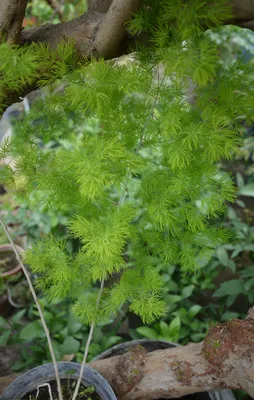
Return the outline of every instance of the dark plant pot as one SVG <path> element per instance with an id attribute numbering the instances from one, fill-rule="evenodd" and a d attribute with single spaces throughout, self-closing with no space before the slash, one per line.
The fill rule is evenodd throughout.
<path id="1" fill-rule="evenodd" d="M 149 352 L 157 350 L 161 350 L 179 346 L 181 345 L 165 341 L 160 341 L 145 339 L 141 339 L 139 340 L 135 340 L 123 343 L 116 345 L 100 354 L 92 360 L 94 361 L 108 358 L 126 353 L 133 347 L 139 345 L 143 346 Z M 236 400 L 234 395 L 231 390 L 225 389 L 220 391 L 202 392 L 197 393 L 189 395 L 183 396 L 182 399 L 189 400 Z"/>
<path id="2" fill-rule="evenodd" d="M 5 400 L 22 399 L 23 396 L 34 390 L 40 385 L 55 380 L 55 376 L 53 364 L 51 363 L 33 369 L 25 373 L 12 382 L 2 395 L 1 400 Z M 89 367 L 85 367 L 82 383 L 87 387 L 94 386 L 95 390 L 102 400 L 117 400 L 112 389 L 105 379 L 98 373 Z M 81 365 L 77 363 L 69 362 L 58 362 L 58 367 L 60 379 L 71 379 L 78 380 Z"/>

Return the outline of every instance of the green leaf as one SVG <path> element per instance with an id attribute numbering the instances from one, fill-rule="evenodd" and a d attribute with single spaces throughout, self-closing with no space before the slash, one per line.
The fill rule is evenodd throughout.
<path id="1" fill-rule="evenodd" d="M 60 351 L 62 355 L 69 354 L 74 354 L 78 352 L 80 347 L 80 342 L 72 337 L 71 336 L 67 336 L 62 344 L 58 346 L 58 350 Z"/>
<path id="2" fill-rule="evenodd" d="M 6 330 L 5 332 L 0 335 L 0 346 L 6 346 L 8 342 L 8 340 L 11 334 L 11 330 Z"/>
<path id="3" fill-rule="evenodd" d="M 139 340 L 140 338 L 140 336 L 136 329 L 129 329 L 129 334 L 132 340 Z"/>
<path id="4" fill-rule="evenodd" d="M 114 320 L 112 318 L 104 317 L 103 319 L 102 317 L 98 323 L 99 328 L 100 327 L 105 326 L 111 324 Z"/>
<path id="5" fill-rule="evenodd" d="M 101 341 L 103 338 L 103 333 L 100 327 L 96 326 L 98 327 L 95 327 L 93 335 L 93 342 L 97 342 L 97 343 L 101 342 Z"/>
<path id="6" fill-rule="evenodd" d="M 241 190 L 242 186 L 243 188 L 245 183 L 244 180 L 244 179 L 241 173 L 237 172 L 236 175 L 236 181 L 237 185 Z"/>
<path id="7" fill-rule="evenodd" d="M 53 333 L 58 333 L 62 331 L 64 329 L 65 325 L 65 321 L 57 319 L 53 319 L 55 320 L 51 321 L 50 326 L 50 331 Z"/>
<path id="8" fill-rule="evenodd" d="M 27 365 L 27 362 L 25 361 L 19 361 L 15 362 L 12 366 L 12 370 L 15 372 L 18 372 L 24 370 L 24 369 Z"/>
<path id="9" fill-rule="evenodd" d="M 244 283 L 242 280 L 238 279 L 233 279 L 235 280 L 232 280 L 222 283 L 220 287 L 213 295 L 213 297 L 233 296 L 235 296 L 241 294 L 243 291 L 244 293 Z"/>
<path id="10" fill-rule="evenodd" d="M 192 318 L 196 316 L 202 308 L 200 305 L 193 305 L 189 310 L 189 316 Z"/>
<path id="11" fill-rule="evenodd" d="M 57 361 L 61 361 L 62 357 L 62 355 L 60 351 L 59 352 L 59 348 L 60 344 L 56 341 L 53 341 L 53 347 L 55 355 Z"/>
<path id="12" fill-rule="evenodd" d="M 82 340 L 84 338 L 84 334 L 80 331 L 73 335 L 74 336 L 74 338 Z"/>
<path id="13" fill-rule="evenodd" d="M 204 340 L 205 334 L 206 333 L 196 333 L 191 335 L 191 340 L 192 338 L 193 342 L 200 342 L 203 338 Z"/>
<path id="14" fill-rule="evenodd" d="M 222 315 L 221 320 L 224 321 L 229 321 L 235 318 L 239 318 L 239 313 L 227 311 Z"/>
<path id="15" fill-rule="evenodd" d="M 234 250 L 231 255 L 232 258 L 235 258 L 243 249 L 242 245 L 240 244 L 238 244 L 234 246 Z"/>
<path id="16" fill-rule="evenodd" d="M 242 208 L 245 208 L 245 203 L 241 200 L 237 199 L 236 202 L 237 205 Z"/>
<path id="17" fill-rule="evenodd" d="M 21 330 L 19 336 L 20 339 L 26 341 L 30 341 L 36 339 L 45 337 L 45 333 L 40 321 L 38 320 L 36 320 L 28 324 L 23 328 Z"/>
<path id="18" fill-rule="evenodd" d="M 234 274 L 236 271 L 236 263 L 234 261 L 230 260 L 229 259 L 228 268 L 230 268 L 230 269 Z"/>
<path id="19" fill-rule="evenodd" d="M 89 354 L 93 356 L 93 357 L 97 355 L 102 352 L 103 349 L 102 348 L 100 344 L 96 343 L 91 343 L 91 345 L 89 347 Z"/>
<path id="20" fill-rule="evenodd" d="M 59 333 L 62 337 L 67 337 L 68 335 L 68 331 L 67 327 L 65 327 L 62 329 L 61 330 Z"/>
<path id="21" fill-rule="evenodd" d="M 141 335 L 149 339 L 153 339 L 157 340 L 158 335 L 157 335 L 156 331 L 151 328 L 144 326 L 140 327 L 135 330 Z"/>
<path id="22" fill-rule="evenodd" d="M 183 299 L 189 298 L 193 292 L 194 288 L 194 285 L 191 285 L 184 287 L 182 291 L 182 295 L 181 293 Z"/>
<path id="23" fill-rule="evenodd" d="M 237 219 L 237 215 L 235 211 L 232 207 L 228 207 L 227 214 L 227 215 L 230 220 L 234 220 Z"/>
<path id="24" fill-rule="evenodd" d="M 169 329 L 168 329 L 170 336 L 175 336 L 179 334 L 179 332 L 181 324 L 181 320 L 179 316 L 178 316 L 174 318 L 171 322 L 169 326 Z"/>
<path id="25" fill-rule="evenodd" d="M 182 296 L 176 295 L 168 295 L 167 298 L 167 303 L 174 303 L 178 302 L 182 300 Z"/>
<path id="26" fill-rule="evenodd" d="M 169 325 L 164 321 L 160 321 L 160 328 L 162 335 L 166 338 L 168 336 L 169 332 Z"/>
<path id="27" fill-rule="evenodd" d="M 8 326 L 8 324 L 7 320 L 5 320 L 1 315 L 0 318 L 0 328 Z"/>
<path id="28" fill-rule="evenodd" d="M 117 343 L 122 339 L 120 336 L 111 336 L 108 338 L 106 338 L 104 345 L 106 349 L 111 347 L 115 345 Z"/>
<path id="29" fill-rule="evenodd" d="M 22 309 L 13 316 L 11 322 L 12 320 L 12 324 L 19 324 L 21 319 L 25 314 L 27 310 L 26 309 Z"/>
<path id="30" fill-rule="evenodd" d="M 250 277 L 254 277 L 254 265 L 253 265 L 249 266 L 250 267 L 244 269 L 244 271 L 242 271 L 242 277 L 248 278 Z"/>
<path id="31" fill-rule="evenodd" d="M 250 183 L 252 184 L 248 184 L 240 188 L 239 192 L 238 190 L 238 195 L 254 197 L 254 183 Z"/>
<path id="32" fill-rule="evenodd" d="M 247 292 L 253 287 L 254 290 L 254 278 L 251 279 L 246 282 L 245 281 L 244 288 L 246 292 L 247 290 Z"/>
<path id="33" fill-rule="evenodd" d="M 229 308 L 233 305 L 236 300 L 237 296 L 235 295 L 229 295 L 226 299 L 226 307 Z"/>
<path id="34" fill-rule="evenodd" d="M 1 166 L 0 171 L 0 181 L 3 183 L 9 183 L 13 181 L 13 171 L 11 167 L 6 165 L 7 166 Z"/>
<path id="35" fill-rule="evenodd" d="M 254 291 L 252 291 L 247 294 L 247 295 L 249 303 L 252 304 L 254 303 Z"/>
<path id="36" fill-rule="evenodd" d="M 243 250 L 246 251 L 250 251 L 254 252 L 254 244 L 248 244 L 244 246 L 243 245 Z"/>
<path id="37" fill-rule="evenodd" d="M 223 264 L 221 265 L 228 266 L 229 259 L 227 251 L 224 249 L 226 248 L 220 247 L 217 251 L 216 253 L 219 260 L 219 261 Z"/>
<path id="38" fill-rule="evenodd" d="M 80 321 L 78 321 L 75 317 L 71 311 L 68 316 L 67 326 L 69 335 L 73 335 L 79 331 L 83 325 Z"/>

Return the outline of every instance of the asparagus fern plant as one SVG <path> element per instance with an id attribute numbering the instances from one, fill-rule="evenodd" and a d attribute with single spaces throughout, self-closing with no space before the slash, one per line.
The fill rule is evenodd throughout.
<path id="1" fill-rule="evenodd" d="M 177 0 L 164 2 L 158 6 L 151 1 L 130 22 L 128 28 L 133 34 L 148 32 L 151 39 L 148 47 L 138 47 L 132 54 L 115 61 L 81 60 L 72 42 L 64 42 L 55 50 L 37 44 L 24 48 L 1 45 L 1 70 L 0 96 L 7 89 L 17 89 L 36 80 L 43 86 L 43 97 L 17 125 L 17 135 L 2 145 L 0 158 L 6 161 L 0 172 L 1 181 L 15 185 L 17 197 L 28 199 L 36 191 L 45 210 L 53 206 L 66 211 L 72 215 L 68 226 L 69 234 L 81 241 L 80 250 L 74 255 L 69 253 L 65 242 L 50 235 L 37 242 L 26 252 L 25 261 L 38 277 L 37 286 L 50 299 L 68 297 L 73 300 L 75 312 L 85 324 L 91 325 L 90 343 L 93 328 L 98 320 L 116 313 L 127 301 L 131 310 L 149 324 L 168 310 L 161 297 L 162 281 L 154 265 L 159 259 L 161 263 L 177 263 L 185 272 L 198 270 L 210 258 L 217 246 L 227 239 L 227 232 L 211 224 L 211 220 L 219 216 L 228 201 L 233 201 L 235 190 L 230 176 L 219 169 L 218 162 L 223 158 L 231 158 L 238 146 L 240 124 L 243 119 L 250 121 L 253 115 L 253 97 L 251 87 L 253 83 L 252 64 L 235 60 L 230 66 L 222 62 L 216 44 L 209 33 L 203 31 L 203 21 L 208 26 L 219 26 L 229 11 L 223 0 L 215 3 L 194 1 L 190 3 Z M 109 286 L 103 285 L 114 273 L 120 273 L 120 278 Z M 175 20 L 177 24 L 169 25 L 168 20 Z M 61 85 L 62 91 L 54 90 Z"/>

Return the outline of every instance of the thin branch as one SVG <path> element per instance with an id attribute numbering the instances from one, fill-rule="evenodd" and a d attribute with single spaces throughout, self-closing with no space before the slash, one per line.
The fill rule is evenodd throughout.
<path id="1" fill-rule="evenodd" d="M 94 320 L 91 325 L 88 338 L 86 344 L 84 355 L 80 371 L 79 379 L 78 380 L 75 389 L 72 399 L 72 400 L 76 400 L 79 390 L 82 379 L 83 378 L 84 370 L 87 358 L 90 345 L 93 335 L 95 324 Z M 95 312 L 98 310 L 101 297 L 103 291 L 105 279 L 102 279 L 98 296 L 96 303 Z"/>
<path id="2" fill-rule="evenodd" d="M 119 44 L 123 38 L 125 33 L 125 23 L 129 20 L 131 16 L 138 8 L 140 4 L 140 0 L 113 0 L 113 1 L 109 9 L 100 26 L 95 38 L 94 42 L 94 46 L 98 54 L 102 57 L 107 57 L 107 58 L 116 53 Z"/>
<path id="3" fill-rule="evenodd" d="M 16 258 L 20 265 L 26 278 L 35 303 L 38 310 L 43 328 L 44 329 L 48 344 L 49 349 L 54 367 L 59 397 L 59 400 L 63 400 L 63 397 L 61 387 L 60 379 L 56 360 L 50 335 L 44 316 L 37 296 L 32 283 L 31 279 L 27 270 L 25 266 L 22 261 L 15 244 L 14 243 L 10 235 L 8 230 L 5 226 L 1 218 L 0 219 L 0 223 L 11 245 L 16 256 Z"/>
<path id="4" fill-rule="evenodd" d="M 61 22 L 63 22 L 64 18 L 64 14 L 62 10 L 61 11 L 61 7 L 57 0 L 46 0 L 47 2 L 54 11 L 54 13 L 58 15 Z"/>
<path id="5" fill-rule="evenodd" d="M 11 291 L 10 290 L 9 286 L 7 286 L 7 292 L 8 300 L 11 306 L 15 308 L 23 308 L 23 305 L 16 304 L 12 299 Z"/>

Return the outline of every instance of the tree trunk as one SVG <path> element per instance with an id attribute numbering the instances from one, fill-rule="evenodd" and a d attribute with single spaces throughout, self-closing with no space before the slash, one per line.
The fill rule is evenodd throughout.
<path id="1" fill-rule="evenodd" d="M 0 44 L 4 40 L 16 44 L 20 42 L 21 31 L 22 29 L 22 24 L 25 14 L 27 4 L 27 0 L 1 0 L 0 3 Z"/>
<path id="2" fill-rule="evenodd" d="M 192 393 L 229 388 L 234 389 L 241 389 L 247 392 L 250 396 L 254 398 L 254 320 L 251 314 L 244 320 L 233 320 L 224 324 L 218 324 L 210 329 L 204 342 L 196 344 L 191 343 L 184 347 L 180 347 L 147 353 L 145 349 L 139 346 L 133 349 L 127 354 L 97 361 L 91 362 L 90 366 L 95 369 L 110 383 L 119 399 L 130 400 L 168 398 L 176 398 Z"/>

